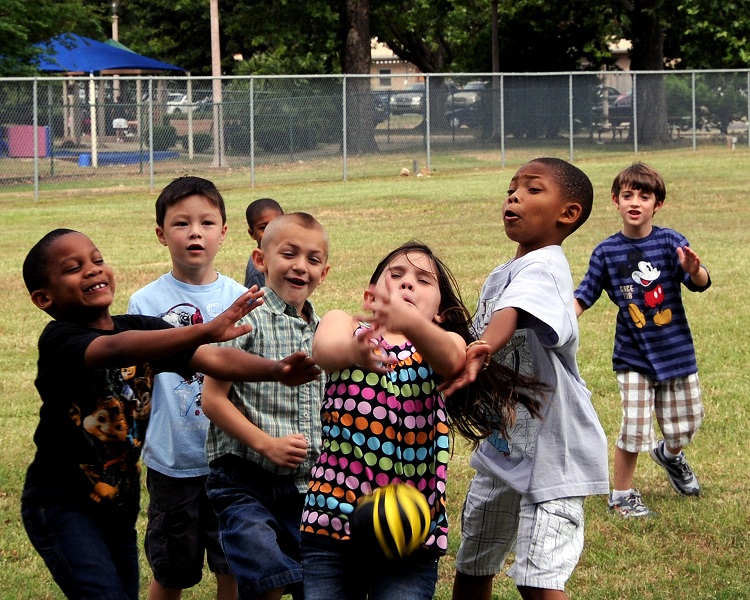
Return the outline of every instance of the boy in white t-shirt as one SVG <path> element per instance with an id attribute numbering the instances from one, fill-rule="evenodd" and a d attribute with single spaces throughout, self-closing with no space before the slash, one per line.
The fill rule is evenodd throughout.
<path id="1" fill-rule="evenodd" d="M 575 361 L 579 338 L 573 298 L 573 281 L 561 243 L 588 219 L 593 201 L 593 189 L 589 178 L 578 168 L 557 158 L 538 158 L 522 166 L 511 180 L 502 213 L 506 235 L 518 245 L 515 257 L 492 271 L 482 289 L 473 328 L 480 339 L 467 349 L 467 366 L 462 375 L 445 386 L 446 394 L 472 381 L 490 356 L 545 385 L 549 390 L 542 402 L 542 416 L 537 420 L 519 405 L 516 423 L 504 438 L 495 432 L 472 453 L 471 464 L 476 470 L 463 507 L 461 544 L 457 554 L 453 599 L 490 600 L 494 576 L 502 570 L 508 553 L 515 552 L 515 561 L 508 572 L 524 599 L 565 599 L 565 585 L 579 560 L 584 542 L 584 497 L 608 492 L 607 441 Z"/>

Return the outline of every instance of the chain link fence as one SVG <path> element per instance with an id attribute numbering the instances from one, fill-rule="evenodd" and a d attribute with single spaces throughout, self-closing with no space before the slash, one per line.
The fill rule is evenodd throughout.
<path id="1" fill-rule="evenodd" d="M 645 149 L 682 149 L 721 145 L 732 149 L 749 145 L 750 70 L 734 71 L 621 72 L 525 74 L 450 74 L 407 76 L 226 77 L 219 80 L 195 77 L 170 78 L 129 76 L 16 78 L 0 79 L 0 191 L 29 192 L 108 185 L 155 186 L 155 180 L 190 173 L 214 177 L 221 168 L 246 179 L 249 185 L 294 180 L 330 180 L 393 175 L 407 169 L 410 173 L 464 168 L 472 162 L 503 164 L 515 153 L 526 158 L 542 149 L 571 160 L 599 152 L 637 153 Z"/>

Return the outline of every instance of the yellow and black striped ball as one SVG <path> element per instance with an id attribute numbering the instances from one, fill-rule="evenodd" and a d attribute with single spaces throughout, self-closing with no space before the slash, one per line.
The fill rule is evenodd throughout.
<path id="1" fill-rule="evenodd" d="M 428 536 L 430 524 L 430 509 L 426 498 L 417 488 L 404 483 L 395 483 L 376 489 L 373 493 L 361 498 L 350 520 L 352 540 L 361 546 L 376 544 L 388 560 L 406 557 L 422 546 Z"/>

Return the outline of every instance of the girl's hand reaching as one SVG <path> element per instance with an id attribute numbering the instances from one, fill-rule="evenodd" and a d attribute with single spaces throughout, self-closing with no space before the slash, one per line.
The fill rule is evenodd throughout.
<path id="1" fill-rule="evenodd" d="M 409 329 L 414 327 L 416 323 L 424 318 L 415 306 L 406 301 L 394 288 L 395 284 L 386 278 L 386 291 L 373 285 L 369 286 L 363 307 L 373 315 L 370 321 L 375 332 L 381 328 L 393 333 L 397 333 L 408 336 Z"/>
<path id="2" fill-rule="evenodd" d="M 397 362 L 395 357 L 388 355 L 378 340 L 377 335 L 377 328 L 374 326 L 369 329 L 363 329 L 357 332 L 352 341 L 355 360 L 355 364 L 366 370 L 382 374 L 387 372 L 390 366 Z"/>

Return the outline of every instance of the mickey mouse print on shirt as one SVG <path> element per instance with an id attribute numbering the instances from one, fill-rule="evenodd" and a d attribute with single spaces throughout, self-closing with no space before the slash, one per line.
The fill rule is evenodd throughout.
<path id="1" fill-rule="evenodd" d="M 638 328 L 642 328 L 647 324 L 647 319 L 650 315 L 655 325 L 662 326 L 669 324 L 672 320 L 672 311 L 668 308 L 660 308 L 665 299 L 663 287 L 658 281 L 661 274 L 660 268 L 650 262 L 643 260 L 640 252 L 635 252 L 628 255 L 628 262 L 620 266 L 621 274 L 635 282 L 635 286 L 622 286 L 621 290 L 630 299 L 635 300 L 638 295 L 636 292 L 640 290 L 643 301 L 643 305 L 639 307 L 635 302 L 631 302 L 628 306 L 630 316 Z"/>

